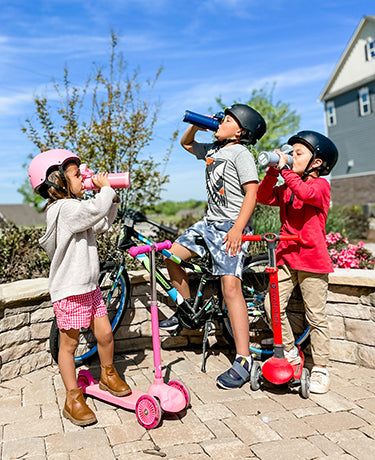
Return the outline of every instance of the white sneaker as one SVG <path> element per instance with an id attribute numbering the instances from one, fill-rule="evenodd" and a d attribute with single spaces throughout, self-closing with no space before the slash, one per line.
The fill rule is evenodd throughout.
<path id="1" fill-rule="evenodd" d="M 311 372 L 310 383 L 310 393 L 323 394 L 329 391 L 330 382 L 330 378 L 328 370 L 326 368 L 314 366 Z"/>
<path id="2" fill-rule="evenodd" d="M 295 345 L 294 348 L 291 350 L 289 351 L 285 351 L 284 349 L 284 355 L 285 357 L 291 365 L 296 365 L 300 364 L 301 360 L 298 349 Z"/>

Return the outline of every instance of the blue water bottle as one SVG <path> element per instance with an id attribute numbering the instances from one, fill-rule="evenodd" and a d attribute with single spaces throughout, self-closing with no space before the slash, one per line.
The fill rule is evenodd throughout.
<path id="1" fill-rule="evenodd" d="M 225 116 L 223 112 L 220 112 L 211 117 L 204 115 L 199 114 L 188 110 L 186 110 L 184 114 L 183 121 L 194 125 L 203 129 L 208 129 L 212 131 L 217 131 L 220 123 Z"/>

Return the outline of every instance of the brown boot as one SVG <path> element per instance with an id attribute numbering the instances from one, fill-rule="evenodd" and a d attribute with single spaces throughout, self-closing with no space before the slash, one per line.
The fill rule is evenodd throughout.
<path id="1" fill-rule="evenodd" d="M 108 366 L 101 366 L 101 375 L 99 384 L 99 388 L 103 390 L 109 391 L 112 395 L 119 396 L 123 396 L 127 395 L 131 393 L 131 389 L 126 382 L 121 379 L 118 374 L 113 364 Z"/>
<path id="2" fill-rule="evenodd" d="M 67 391 L 66 399 L 65 404 L 63 411 L 64 417 L 69 419 L 72 423 L 76 425 L 83 426 L 98 422 L 94 413 L 87 405 L 84 397 L 81 388 L 71 390 Z"/>

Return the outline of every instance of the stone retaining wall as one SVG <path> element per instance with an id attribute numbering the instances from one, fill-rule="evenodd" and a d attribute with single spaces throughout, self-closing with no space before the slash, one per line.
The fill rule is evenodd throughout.
<path id="1" fill-rule="evenodd" d="M 48 279 L 35 279 L 0 285 L 0 382 L 22 375 L 51 364 L 52 360 L 49 351 L 49 334 L 53 313 L 48 293 Z M 331 359 L 333 360 L 375 368 L 375 271 L 337 269 L 330 277 L 330 284 L 327 308 L 331 331 Z M 152 347 L 149 305 L 149 288 L 147 272 L 134 272 L 129 274 L 131 281 L 131 304 L 115 336 L 115 348 L 117 352 L 132 351 Z M 180 336 L 172 338 L 167 332 L 162 332 L 163 347 L 181 347 L 202 342 L 202 333 L 198 331 L 190 331 L 184 330 Z M 168 297 L 159 291 L 160 315 L 167 317 L 173 312 Z M 220 334 L 209 337 L 211 341 L 220 339 Z"/>

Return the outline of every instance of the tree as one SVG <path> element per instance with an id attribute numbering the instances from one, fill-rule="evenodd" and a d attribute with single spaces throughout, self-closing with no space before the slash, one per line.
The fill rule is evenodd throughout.
<path id="1" fill-rule="evenodd" d="M 256 145 L 256 151 L 253 146 L 249 147 L 256 159 L 259 151 L 266 150 L 270 151 L 280 147 L 285 136 L 293 134 L 299 129 L 300 117 L 295 111 L 290 109 L 290 104 L 280 101 L 274 103 L 273 96 L 275 85 L 274 83 L 270 89 L 264 87 L 260 89 L 254 89 L 248 102 L 241 102 L 250 106 L 259 112 L 265 120 L 267 125 L 267 132 Z M 222 101 L 223 98 L 219 97 L 215 99 L 224 111 L 225 106 Z M 258 166 L 260 174 L 264 173 L 264 169 Z M 238 103 L 241 101 L 235 101 L 232 103 Z"/>
<path id="2" fill-rule="evenodd" d="M 93 78 L 88 77 L 83 87 L 72 85 L 68 69 L 64 69 L 63 84 L 53 84 L 59 100 L 59 107 L 53 107 L 46 97 L 35 97 L 34 101 L 36 110 L 36 124 L 27 118 L 22 130 L 36 146 L 39 152 L 57 148 L 68 149 L 78 154 L 83 162 L 95 171 L 121 172 L 129 171 L 131 179 L 131 188 L 120 191 L 123 207 L 130 203 L 141 210 L 160 199 L 161 187 L 170 179 L 165 171 L 173 144 L 179 132 L 174 132 L 170 140 L 170 145 L 159 163 L 151 156 L 143 154 L 143 150 L 152 141 L 153 131 L 160 105 L 150 103 L 151 94 L 163 68 L 158 70 L 152 81 L 148 80 L 142 84 L 139 80 L 139 71 L 134 71 L 130 76 L 126 74 L 127 66 L 121 54 L 117 51 L 118 39 L 112 32 L 108 71 L 102 67 L 98 68 Z M 28 181 L 17 190 L 24 195 L 24 201 L 33 203 L 37 208 L 41 201 L 30 189 Z"/>

